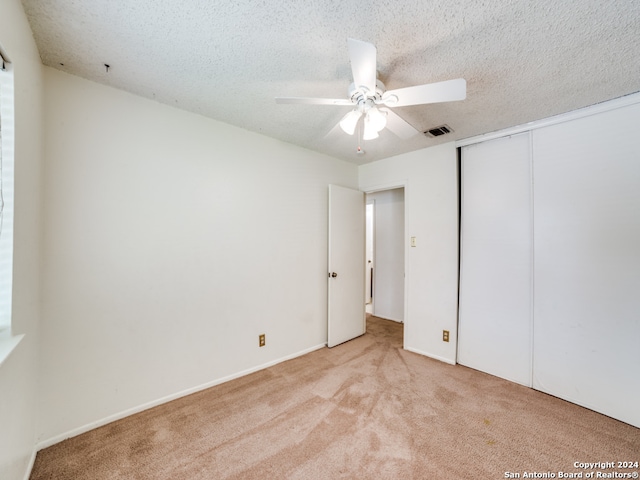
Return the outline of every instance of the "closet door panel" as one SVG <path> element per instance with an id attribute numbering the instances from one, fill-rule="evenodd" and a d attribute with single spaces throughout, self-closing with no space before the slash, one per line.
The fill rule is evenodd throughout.
<path id="1" fill-rule="evenodd" d="M 533 133 L 534 161 L 535 288 L 534 371 L 534 388 L 579 404 L 640 427 L 640 346 L 640 138 L 637 133 L 640 122 L 640 104 L 630 106 L 537 130 Z"/>
<path id="2" fill-rule="evenodd" d="M 462 149 L 461 267 L 458 345 L 458 363 L 525 385 L 531 386 L 531 292 L 532 250 L 531 205 L 530 135 L 527 133 L 468 146 Z"/>

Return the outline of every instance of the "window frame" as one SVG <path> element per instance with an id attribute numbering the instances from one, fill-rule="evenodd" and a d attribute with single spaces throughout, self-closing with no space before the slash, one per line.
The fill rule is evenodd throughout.
<path id="1" fill-rule="evenodd" d="M 0 364 L 2 364 L 18 344 L 24 335 L 13 335 L 12 326 L 12 291 L 13 269 L 13 230 L 14 208 L 14 149 L 15 133 L 14 110 L 14 86 L 13 67 L 6 53 L 0 44 Z"/>

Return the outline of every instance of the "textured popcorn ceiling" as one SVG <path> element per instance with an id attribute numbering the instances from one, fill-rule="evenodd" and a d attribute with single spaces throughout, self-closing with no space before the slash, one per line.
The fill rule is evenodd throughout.
<path id="1" fill-rule="evenodd" d="M 366 2 L 323 0 L 300 1 L 288 0 L 22 0 L 44 64 L 66 72 L 359 164 L 456 139 L 460 139 L 528 122 L 640 91 L 640 2 L 635 0 L 392 0 Z M 352 79 L 346 41 L 348 36 L 377 45 L 379 78 L 391 89 L 463 77 L 467 80 L 467 99 L 460 102 L 396 108 L 395 112 L 420 131 L 447 123 L 455 132 L 435 140 L 420 135 L 404 142 L 385 129 L 378 139 L 362 143 L 366 155 L 356 156 L 356 139 L 337 130 L 326 136 L 350 107 L 274 104 L 275 96 L 304 96 L 345 98 Z"/>

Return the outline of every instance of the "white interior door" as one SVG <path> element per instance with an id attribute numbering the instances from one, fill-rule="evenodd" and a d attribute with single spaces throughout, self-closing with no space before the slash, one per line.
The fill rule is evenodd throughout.
<path id="1" fill-rule="evenodd" d="M 363 192 L 333 185 L 329 185 L 328 293 L 328 346 L 332 347 L 352 339 L 365 333 L 366 326 L 365 311 L 365 198 Z"/>

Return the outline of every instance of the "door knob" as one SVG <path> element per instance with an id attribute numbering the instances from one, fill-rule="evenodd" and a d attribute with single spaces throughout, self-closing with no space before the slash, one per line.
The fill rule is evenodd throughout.
<path id="1" fill-rule="evenodd" d="M 336 272 L 332 272 L 331 275 L 332 279 L 333 278 L 337 277 L 337 273 Z"/>

